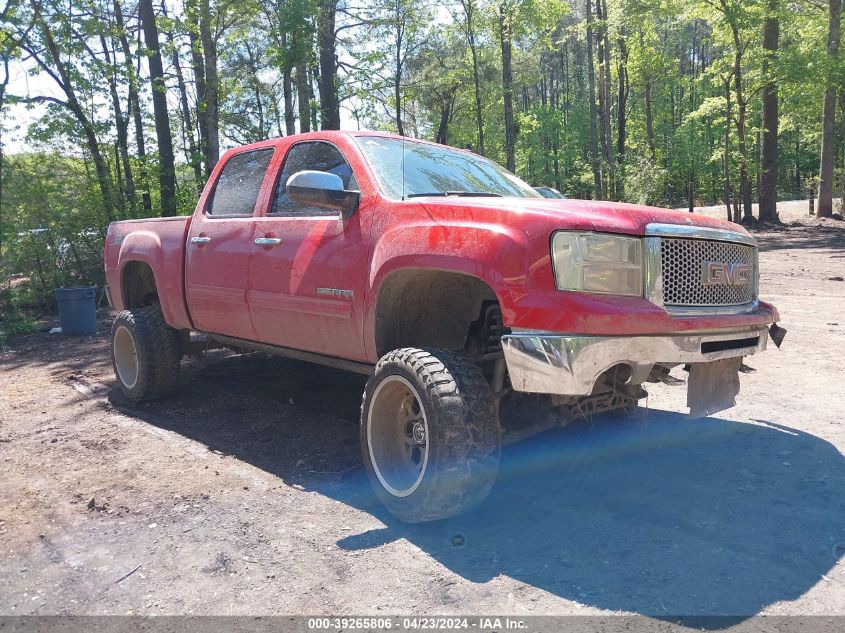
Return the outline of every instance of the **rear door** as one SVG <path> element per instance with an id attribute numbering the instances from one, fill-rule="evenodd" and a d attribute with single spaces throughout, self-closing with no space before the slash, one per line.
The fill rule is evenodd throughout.
<path id="1" fill-rule="evenodd" d="M 274 147 L 262 147 L 230 154 L 220 171 L 213 189 L 204 202 L 202 211 L 194 214 L 186 245 L 186 290 L 188 306 L 195 326 L 198 330 L 252 340 L 255 336 L 246 299 L 255 210 L 265 207 L 272 190 L 272 179 L 268 175 L 268 168 L 274 153 Z"/>
<path id="2" fill-rule="evenodd" d="M 360 210 L 344 221 L 338 211 L 302 205 L 289 200 L 285 189 L 288 177 L 301 170 L 326 171 L 340 176 L 346 189 L 358 190 L 357 182 L 348 162 L 336 145 L 325 141 L 302 141 L 292 145 L 284 158 L 268 213 L 256 218 L 250 265 L 248 301 L 258 340 L 266 343 L 355 360 L 366 360 L 363 339 L 363 312 L 367 265 L 368 245 L 362 234 L 362 214 Z"/>

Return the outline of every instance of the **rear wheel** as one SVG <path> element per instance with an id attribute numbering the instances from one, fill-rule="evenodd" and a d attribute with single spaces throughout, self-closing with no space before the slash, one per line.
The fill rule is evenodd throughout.
<path id="1" fill-rule="evenodd" d="M 163 396 L 171 390 L 178 380 L 181 355 L 178 332 L 167 324 L 160 310 L 154 306 L 121 311 L 115 318 L 112 328 L 112 353 L 114 370 L 121 390 L 127 398 L 137 401 Z"/>
<path id="2" fill-rule="evenodd" d="M 361 420 L 361 441 L 365 466 L 376 494 L 394 516 L 406 522 L 424 522 L 455 515 L 480 503 L 487 496 L 496 476 L 500 451 L 500 426 L 491 389 L 478 367 L 460 355 L 439 350 L 404 348 L 388 353 L 379 362 L 365 389 Z"/>

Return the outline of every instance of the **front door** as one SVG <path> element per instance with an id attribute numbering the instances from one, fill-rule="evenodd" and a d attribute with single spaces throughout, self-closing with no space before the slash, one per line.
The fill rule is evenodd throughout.
<path id="1" fill-rule="evenodd" d="M 226 160 L 213 189 L 205 201 L 202 212 L 196 212 L 192 220 L 186 246 L 186 295 L 191 316 L 197 330 L 253 340 L 255 336 L 246 299 L 254 217 L 257 208 L 262 208 L 261 199 L 269 197 L 273 185 L 269 181 L 264 188 L 264 182 L 274 151 L 272 146 L 233 154 Z"/>
<path id="2" fill-rule="evenodd" d="M 362 361 L 366 360 L 363 339 L 363 312 L 367 265 L 367 244 L 362 231 L 360 211 L 344 221 L 336 211 L 299 204 L 288 199 L 285 189 L 288 177 L 301 170 L 326 171 L 340 176 L 346 189 L 357 189 L 357 182 L 348 163 L 335 145 L 322 141 L 302 141 L 288 148 L 276 186 L 272 204 L 265 216 L 256 218 L 249 272 L 248 302 L 258 341 L 275 345 Z"/>

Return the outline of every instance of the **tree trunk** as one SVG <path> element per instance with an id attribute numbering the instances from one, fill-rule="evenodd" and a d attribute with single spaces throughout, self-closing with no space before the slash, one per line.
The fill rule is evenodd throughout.
<path id="1" fill-rule="evenodd" d="M 296 133 L 295 126 L 295 117 L 293 107 L 292 74 L 291 69 L 286 67 L 283 71 L 283 94 L 284 108 L 285 134 L 289 136 Z"/>
<path id="2" fill-rule="evenodd" d="M 598 50 L 599 54 L 599 95 L 602 135 L 602 149 L 604 162 L 607 166 L 608 174 L 604 185 L 606 189 L 606 196 L 615 200 L 615 160 L 613 154 L 613 148 L 611 124 L 611 107 L 610 50 L 608 36 L 607 9 L 605 0 L 596 0 L 597 15 L 602 22 L 599 32 Z"/>
<path id="3" fill-rule="evenodd" d="M 498 7 L 498 22 L 501 52 L 502 68 L 502 84 L 504 108 L 506 167 L 511 172 L 515 172 L 515 127 L 513 113 L 512 75 L 512 62 L 511 58 L 512 52 L 511 9 L 509 4 L 510 0 L 502 0 Z"/>
<path id="4" fill-rule="evenodd" d="M 602 175 L 599 163 L 598 136 L 596 121 L 596 104 L 595 69 L 594 60 L 592 18 L 592 0 L 586 0 L 587 27 L 586 32 L 586 43 L 588 54 L 588 79 L 589 89 L 588 93 L 590 124 L 590 161 L 594 176 L 595 198 L 601 199 L 603 190 Z"/>
<path id="5" fill-rule="evenodd" d="M 447 144 L 448 128 L 449 123 L 451 120 L 455 97 L 453 92 L 452 94 L 442 95 L 441 98 L 441 106 L 440 117 L 437 134 L 435 139 L 437 143 L 443 144 Z"/>
<path id="6" fill-rule="evenodd" d="M 136 201 L 135 188 L 129 155 L 127 134 L 128 126 L 128 119 L 123 115 L 118 92 L 115 71 L 115 66 L 112 62 L 112 57 L 106 37 L 101 32 L 100 42 L 108 69 L 108 79 L 116 130 L 118 154 L 116 164 L 123 167 L 123 195 L 130 208 L 129 217 L 132 217 L 135 209 Z"/>
<path id="7" fill-rule="evenodd" d="M 796 196 L 800 197 L 802 194 L 802 184 L 800 158 L 801 151 L 800 134 L 800 126 L 796 125 L 795 138 L 795 171 L 794 175 L 795 179 L 795 190 Z"/>
<path id="8" fill-rule="evenodd" d="M 690 179 L 688 185 L 688 213 L 694 213 L 694 209 L 695 205 L 694 203 L 695 197 L 695 184 L 691 174 Z"/>
<path id="9" fill-rule="evenodd" d="M 274 122 L 276 126 L 276 136 L 281 137 L 286 136 L 285 131 L 282 126 L 282 112 L 279 107 L 280 103 L 278 97 L 278 93 L 274 90 L 270 98 L 270 107 Z"/>
<path id="10" fill-rule="evenodd" d="M 306 87 L 310 103 L 315 104 L 316 100 L 315 94 L 313 88 L 314 85 L 320 85 L 320 76 L 318 64 L 307 67 L 309 74 L 309 80 L 306 84 Z M 319 108 L 315 107 L 310 107 L 311 115 L 311 129 L 315 131 L 320 129 L 318 118 L 318 114 Z"/>
<path id="11" fill-rule="evenodd" d="M 395 19 L 396 35 L 394 45 L 395 62 L 394 81 L 394 101 L 395 119 L 398 135 L 405 136 L 402 118 L 402 98 L 401 83 L 403 62 L 402 49 L 404 43 L 405 23 L 400 0 L 397 0 Z"/>
<path id="12" fill-rule="evenodd" d="M 625 164 L 627 124 L 627 100 L 629 92 L 628 84 L 627 65 L 628 55 L 625 37 L 621 35 L 618 39 L 619 56 L 618 63 L 617 128 L 617 178 L 616 195 L 619 200 L 624 200 L 624 174 Z"/>
<path id="13" fill-rule="evenodd" d="M 5 97 L 6 91 L 10 78 L 9 65 L 9 61 L 8 57 L 4 57 L 3 62 L 3 67 L 4 71 L 3 80 L 0 84 L 0 113 L 2 113 L 5 102 Z M 3 168 L 3 159 L 4 159 L 2 138 L 3 126 L 0 124 L 0 227 L 3 226 L 2 212 L 3 208 L 3 185 L 4 181 Z M 4 240 L 0 238 L 0 262 L 2 260 Z M 0 236 L 3 235 L 2 230 L 0 230 Z"/>
<path id="14" fill-rule="evenodd" d="M 218 61 L 215 37 L 212 32 L 211 23 L 211 12 L 209 0 L 200 0 L 200 15 L 199 24 L 205 74 L 205 141 L 206 171 L 209 176 L 219 159 L 219 92 Z"/>
<path id="15" fill-rule="evenodd" d="M 835 154 L 835 124 L 836 88 L 830 84 L 826 89 L 824 94 L 818 194 L 818 202 L 817 211 L 818 217 L 830 217 L 832 212 L 833 171 Z M 828 56 L 834 60 L 838 59 L 840 43 L 840 25 L 842 6 L 842 0 L 829 0 L 829 17 L 826 50 Z"/>
<path id="16" fill-rule="evenodd" d="M 475 12 L 475 0 L 462 0 L 466 21 L 465 25 L 467 40 L 471 51 L 473 74 L 475 107 L 475 111 L 477 132 L 477 152 L 484 157 L 485 152 L 484 141 L 484 131 L 482 113 L 479 69 L 473 20 Z"/>
<path id="17" fill-rule="evenodd" d="M 601 27 L 599 27 L 596 34 L 597 53 L 598 63 L 597 85 L 599 132 L 600 137 L 599 141 L 601 157 L 601 163 L 603 171 L 609 167 L 607 147 L 608 125 L 608 108 L 606 92 L 607 86 L 605 81 L 604 64 L 604 41 Z M 608 178 L 603 180 L 603 188 L 598 197 L 603 199 L 607 197 L 608 181 L 610 176 L 608 173 Z M 601 20 L 600 12 L 597 12 L 597 18 Z"/>
<path id="18" fill-rule="evenodd" d="M 570 50 L 568 44 L 564 42 L 562 55 L 563 87 L 563 92 L 562 96 L 563 102 L 563 111 L 562 115 L 563 129 L 567 128 L 569 120 L 568 110 L 570 109 L 571 100 L 571 96 L 570 55 Z M 558 174 L 558 177 L 568 178 L 569 172 L 567 161 L 563 160 L 562 174 Z M 559 179 L 556 185 L 557 190 L 561 190 L 561 184 Z"/>
<path id="19" fill-rule="evenodd" d="M 261 90 L 261 82 L 259 76 L 258 59 L 254 57 L 252 51 L 247 47 L 248 54 L 249 54 L 252 73 L 252 79 L 254 96 L 256 103 L 256 113 L 258 120 L 258 140 L 266 140 L 268 137 L 266 126 Z"/>
<path id="20" fill-rule="evenodd" d="M 340 105 L 336 78 L 337 70 L 335 25 L 337 6 L 337 0 L 319 0 L 317 21 L 318 30 L 319 66 L 320 76 L 319 81 L 321 109 L 321 125 L 323 130 L 340 130 Z"/>
<path id="21" fill-rule="evenodd" d="M 755 191 L 758 202 L 761 196 L 762 182 L 762 141 L 761 143 L 762 136 L 762 132 L 758 129 L 755 134 L 755 157 L 757 161 L 758 167 L 756 175 L 756 191 Z"/>
<path id="22" fill-rule="evenodd" d="M 207 123 L 206 94 L 206 78 L 205 64 L 203 58 L 201 39 L 199 35 L 200 29 L 200 10 L 197 4 L 197 0 L 186 0 L 185 7 L 189 25 L 188 33 L 191 53 L 192 69 L 194 77 L 197 106 L 196 119 L 198 135 L 198 149 L 204 163 L 206 179 L 211 175 L 211 168 L 208 163 Z"/>
<path id="23" fill-rule="evenodd" d="M 646 139 L 650 158 L 652 163 L 656 163 L 656 152 L 654 126 L 653 111 L 653 96 L 652 92 L 653 86 L 653 82 L 651 77 L 647 75 L 645 79 L 644 91 L 645 111 Z M 645 49 L 643 34 L 640 31 L 639 38 L 639 43 L 640 49 Z"/>
<path id="24" fill-rule="evenodd" d="M 742 60 L 744 49 L 740 37 L 738 25 L 735 20 L 730 20 L 729 24 L 732 34 L 734 45 L 734 63 L 733 67 L 734 89 L 736 95 L 737 111 L 737 133 L 738 149 L 740 160 L 740 194 L 742 198 L 743 210 L 742 221 L 753 220 L 751 189 L 748 170 L 749 161 L 746 134 L 747 102 L 743 95 Z M 725 7 L 725 16 L 729 15 L 728 9 Z M 725 0 L 722 0 L 722 6 L 726 7 Z M 734 221 L 741 221 L 738 217 Z"/>
<path id="25" fill-rule="evenodd" d="M 183 129 L 187 140 L 188 160 L 192 167 L 194 174 L 195 185 L 197 189 L 197 193 L 201 194 L 204 183 L 201 160 L 195 138 L 190 106 L 181 65 L 179 50 L 172 31 L 168 30 L 165 34 L 172 49 L 172 63 L 177 82 L 179 92 Z M 166 2 L 162 0 L 161 5 L 162 15 L 166 17 Z"/>
<path id="26" fill-rule="evenodd" d="M 176 76 L 180 97 L 180 104 L 183 120 L 183 128 L 185 132 L 188 144 L 189 160 L 194 173 L 194 177 L 198 193 L 202 192 L 204 181 L 202 169 L 202 163 L 195 136 L 190 105 L 188 99 L 187 91 L 178 51 L 173 43 L 174 49 L 172 62 Z"/>
<path id="27" fill-rule="evenodd" d="M 554 175 L 555 187 L 558 191 L 561 189 L 560 167 L 559 150 L 559 143 L 556 139 L 552 144 L 553 154 L 553 171 Z"/>
<path id="28" fill-rule="evenodd" d="M 167 97 L 157 28 L 152 0 L 139 0 L 139 8 L 148 54 L 148 61 L 152 91 L 154 114 L 160 166 L 159 171 L 161 217 L 176 215 L 175 167 L 169 118 L 167 107 Z"/>
<path id="29" fill-rule="evenodd" d="M 845 163 L 843 163 L 843 174 L 840 193 L 840 214 L 845 213 Z M 839 103 L 840 111 L 843 113 L 842 124 L 845 129 L 845 90 L 840 90 L 839 95 Z M 843 152 L 843 159 L 845 162 L 845 152 Z"/>
<path id="30" fill-rule="evenodd" d="M 475 42 L 471 42 L 471 49 L 473 65 L 473 73 L 475 98 L 476 123 L 478 134 L 478 140 L 477 151 L 481 156 L 485 156 L 484 134 L 484 130 L 482 114 L 481 98 L 479 72 Z"/>
<path id="31" fill-rule="evenodd" d="M 778 170 L 777 165 L 778 143 L 777 139 L 779 122 L 777 85 L 771 74 L 771 64 L 777 55 L 779 35 L 778 0 L 768 0 L 768 14 L 765 18 L 763 40 L 764 53 L 763 64 L 763 74 L 766 81 L 762 90 L 762 121 L 763 129 L 761 169 L 761 191 L 759 203 L 759 220 L 767 222 L 777 222 L 777 192 Z"/>
<path id="32" fill-rule="evenodd" d="M 121 8 L 120 0 L 114 0 L 113 6 L 116 26 L 124 58 L 125 67 L 128 78 L 128 85 L 127 90 L 129 106 L 133 120 L 139 168 L 139 185 L 141 189 L 142 205 L 144 214 L 147 218 L 152 215 L 152 205 L 146 167 L 146 156 L 145 141 L 143 131 L 143 122 L 138 91 L 138 77 L 133 65 L 133 56 L 130 49 Z"/>
<path id="33" fill-rule="evenodd" d="M 726 207 L 726 213 L 728 222 L 732 220 L 731 204 L 730 163 L 730 140 L 731 114 L 731 102 L 730 77 L 724 78 L 725 93 L 726 113 L 723 161 L 724 186 L 724 200 Z"/>
<path id="34" fill-rule="evenodd" d="M 306 133 L 311 131 L 311 109 L 307 70 L 305 63 L 301 63 L 296 66 L 296 72 L 295 79 L 298 103 L 298 107 L 300 126 L 300 133 Z"/>
<path id="35" fill-rule="evenodd" d="M 286 61 L 282 72 L 283 78 L 283 94 L 284 108 L 285 130 L 286 135 L 290 136 L 296 134 L 295 125 L 295 117 L 293 108 L 292 79 L 292 69 Z M 282 34 L 282 44 L 286 49 L 287 41 L 287 34 Z"/>

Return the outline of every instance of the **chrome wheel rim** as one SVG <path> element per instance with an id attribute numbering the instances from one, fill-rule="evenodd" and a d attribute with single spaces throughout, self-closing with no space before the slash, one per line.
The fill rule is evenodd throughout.
<path id="1" fill-rule="evenodd" d="M 134 339 L 129 329 L 124 326 L 118 326 L 115 331 L 113 342 L 113 351 L 116 371 L 121 382 L 128 390 L 134 387 L 138 379 L 139 369 L 137 350 Z"/>
<path id="2" fill-rule="evenodd" d="M 370 460 L 377 478 L 384 489 L 393 496 L 405 497 L 417 490 L 424 477 L 429 459 L 429 429 L 426 416 L 418 392 L 403 376 L 394 375 L 386 378 L 377 386 L 371 399 L 367 419 L 367 441 Z"/>

